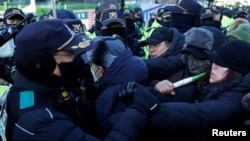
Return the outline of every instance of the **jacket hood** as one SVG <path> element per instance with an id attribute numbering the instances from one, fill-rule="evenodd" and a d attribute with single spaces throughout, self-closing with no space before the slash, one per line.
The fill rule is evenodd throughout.
<path id="1" fill-rule="evenodd" d="M 122 84 L 129 81 L 134 81 L 140 83 L 144 82 L 147 78 L 148 74 L 148 69 L 144 61 L 140 58 L 132 55 L 132 53 L 129 48 L 116 58 L 109 68 L 104 74 L 98 81 L 100 87 L 105 88 L 111 85 Z"/>

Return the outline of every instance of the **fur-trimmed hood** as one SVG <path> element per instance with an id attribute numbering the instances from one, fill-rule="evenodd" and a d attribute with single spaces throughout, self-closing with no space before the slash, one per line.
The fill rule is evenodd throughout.
<path id="1" fill-rule="evenodd" d="M 185 37 L 185 43 L 183 49 L 183 53 L 187 53 L 191 54 L 197 58 L 200 59 L 208 59 L 207 55 L 206 55 L 205 51 L 212 51 L 213 49 L 214 40 L 212 32 L 211 33 L 208 29 L 194 27 L 184 33 Z"/>
<path id="2" fill-rule="evenodd" d="M 198 28 L 194 27 L 192 28 L 185 33 L 184 32 L 185 38 L 185 42 L 186 44 L 194 46 L 200 49 L 211 50 L 212 50 L 214 40 L 213 35 L 211 32 L 203 28 Z"/>

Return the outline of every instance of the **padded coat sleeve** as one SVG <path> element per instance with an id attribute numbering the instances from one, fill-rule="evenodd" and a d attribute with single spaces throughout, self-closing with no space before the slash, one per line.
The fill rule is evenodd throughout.
<path id="1" fill-rule="evenodd" d="M 136 141 L 139 137 L 148 123 L 148 119 L 142 114 L 136 110 L 134 109 L 128 108 L 121 116 L 115 124 L 112 130 L 104 141 Z"/>

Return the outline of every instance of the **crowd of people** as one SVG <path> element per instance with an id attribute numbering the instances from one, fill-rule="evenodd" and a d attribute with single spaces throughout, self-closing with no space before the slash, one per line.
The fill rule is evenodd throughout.
<path id="1" fill-rule="evenodd" d="M 5 102 L 5 106 L 1 105 L 1 111 L 6 110 L 7 116 L 6 128 L 4 132 L 7 141 L 77 141 L 150 141 L 154 140 L 158 141 L 170 139 L 181 140 L 202 141 L 215 140 L 216 136 L 238 136 L 240 140 L 247 140 L 250 135 L 250 27 L 249 14 L 241 9 L 231 10 L 218 7 L 204 7 L 192 0 L 179 1 L 176 5 L 159 8 L 152 16 L 148 23 L 144 21 L 141 8 L 137 7 L 133 9 L 126 8 L 122 11 L 118 4 L 106 2 L 95 8 L 95 23 L 91 29 L 87 29 L 80 19 L 76 18 L 72 11 L 65 9 L 57 9 L 34 20 L 34 16 L 25 13 L 19 8 L 10 8 L 5 11 L 2 21 L 0 40 L 3 45 L 0 48 L 0 79 L 1 86 L 8 86 Z M 0 89 L 2 94 L 7 90 Z M 231 11 L 231 17 L 227 16 Z"/>

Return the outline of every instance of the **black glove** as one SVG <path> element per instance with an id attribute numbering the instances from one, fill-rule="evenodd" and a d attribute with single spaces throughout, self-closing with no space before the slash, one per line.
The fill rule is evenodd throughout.
<path id="1" fill-rule="evenodd" d="M 147 116 L 148 115 L 152 113 L 158 109 L 160 103 L 158 99 L 151 93 L 151 89 L 146 87 L 137 87 L 135 91 L 134 90 L 134 94 L 133 105 L 132 103 L 131 108 L 134 108 L 141 112 L 143 114 Z"/>
<path id="2" fill-rule="evenodd" d="M 133 96 L 135 91 L 138 87 L 143 87 L 143 86 L 133 81 L 131 81 L 123 84 L 118 92 L 118 98 L 119 98 L 121 99 L 127 97 L 125 98 Z"/>
<path id="3" fill-rule="evenodd" d="M 242 102 L 241 100 L 243 106 L 250 112 L 250 93 L 249 93 L 245 94 L 246 95 L 242 98 Z"/>

